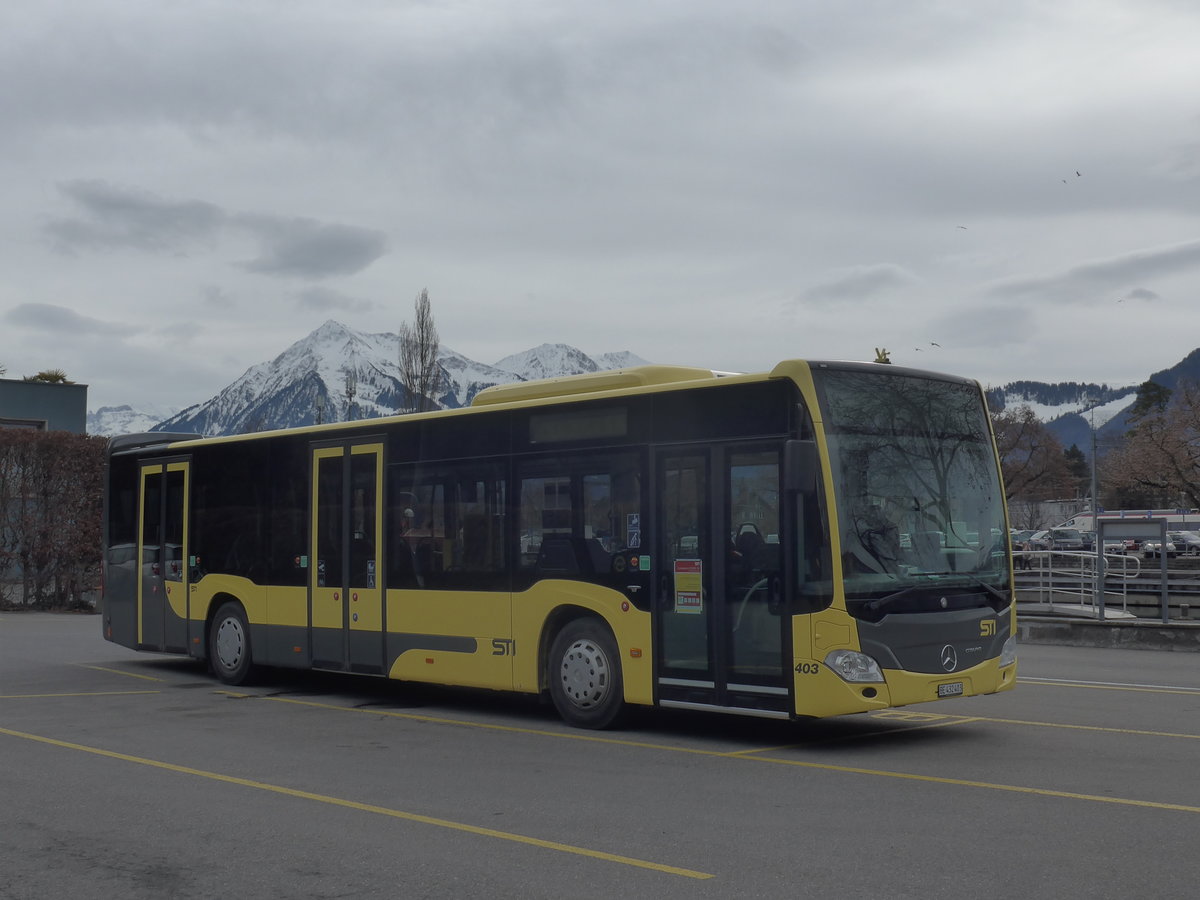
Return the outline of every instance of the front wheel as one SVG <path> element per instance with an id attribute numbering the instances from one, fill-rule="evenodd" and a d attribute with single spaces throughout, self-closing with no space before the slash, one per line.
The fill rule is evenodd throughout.
<path id="1" fill-rule="evenodd" d="M 245 614 L 238 603 L 228 602 L 221 606 L 213 620 L 209 636 L 208 653 L 211 666 L 217 677 L 224 683 L 238 685 L 248 683 L 254 672 L 249 629 Z"/>
<path id="2" fill-rule="evenodd" d="M 602 729 L 614 724 L 624 709 L 622 677 L 618 652 L 614 639 L 606 626 L 595 618 L 582 618 L 570 622 L 557 635 L 552 646 L 549 662 L 549 688 L 555 707 L 564 721 L 575 727 Z"/>

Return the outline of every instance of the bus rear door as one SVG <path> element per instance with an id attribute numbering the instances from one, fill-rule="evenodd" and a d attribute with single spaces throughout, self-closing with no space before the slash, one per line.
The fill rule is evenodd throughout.
<path id="1" fill-rule="evenodd" d="M 184 652 L 188 649 L 189 608 L 187 555 L 188 483 L 190 466 L 188 460 L 155 460 L 141 463 L 139 522 L 135 564 L 137 568 L 138 649 Z"/>

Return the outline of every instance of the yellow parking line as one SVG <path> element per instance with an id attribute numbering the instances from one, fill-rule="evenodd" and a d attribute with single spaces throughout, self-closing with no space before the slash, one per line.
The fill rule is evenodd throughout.
<path id="1" fill-rule="evenodd" d="M 24 694 L 0 694 L 0 699 L 24 699 L 57 698 L 94 696 L 111 696 L 157 694 L 162 691 L 146 689 L 148 690 L 78 692 L 50 693 Z"/>
<path id="2" fill-rule="evenodd" d="M 221 691 L 227 695 L 242 698 L 252 698 L 338 711 L 362 713 L 429 723 L 550 737 L 566 740 L 575 740 L 645 749 L 662 750 L 708 756 L 719 756 L 723 754 L 708 750 L 602 736 L 589 732 L 577 731 L 565 732 L 455 719 L 369 707 L 347 707 L 315 701 L 284 697 L 243 694 Z"/>
<path id="3" fill-rule="evenodd" d="M 422 815 L 281 786 L 193 768 L 17 731 L 0 727 L 0 734 L 174 772 L 288 796 L 379 815 L 537 847 L 693 879 L 709 879 L 715 876 L 710 874 L 571 845 Z"/>
<path id="4" fill-rule="evenodd" d="M 1077 724 L 1048 722 L 987 717 L 977 717 L 977 721 L 993 722 L 993 723 L 1072 730 L 1140 736 L 1200 740 L 1200 734 L 1167 732 Z"/>
<path id="5" fill-rule="evenodd" d="M 1200 689 L 1181 687 L 1157 687 L 1151 686 L 1093 683 L 1070 681 L 1033 680 L 1018 678 L 1018 683 L 1024 686 L 1050 686 L 1094 690 L 1116 691 L 1140 693 L 1153 693 L 1183 695 L 1193 695 L 1200 694 Z"/>
<path id="6" fill-rule="evenodd" d="M 677 753 L 687 753 L 792 766 L 816 770 L 936 783 L 1039 796 L 1097 802 L 1138 807 L 1200 813 L 1200 807 L 1040 788 L 926 775 L 896 771 L 861 768 L 759 755 L 754 755 L 785 747 L 760 749 L 751 753 L 744 751 L 726 752 L 618 739 L 589 734 L 577 734 L 473 722 L 369 708 L 340 706 L 313 701 L 306 701 L 277 697 L 261 697 L 261 699 L 339 711 L 387 716 L 441 724 L 501 730 L 517 733 L 619 745 Z M 931 714 L 919 714 L 924 725 L 898 730 L 903 733 L 928 727 L 940 727 L 978 721 L 1005 722 L 984 717 L 942 716 L 935 722 Z M 886 711 L 875 717 L 890 717 Z"/>
<path id="7" fill-rule="evenodd" d="M 88 665 L 80 664 L 81 667 L 125 676 L 140 679 L 156 682 L 162 682 L 163 679 L 151 676 L 135 673 L 128 672 L 117 669 L 94 665 Z"/>
<path id="8" fill-rule="evenodd" d="M 1114 804 L 1118 805 L 1195 813 L 1200 813 L 1200 807 L 1194 806 L 1054 790 L 1049 789 L 919 774 L 845 766 L 771 757 L 752 756 L 743 758 L 754 761 L 830 771 L 977 788 L 1039 796 Z"/>

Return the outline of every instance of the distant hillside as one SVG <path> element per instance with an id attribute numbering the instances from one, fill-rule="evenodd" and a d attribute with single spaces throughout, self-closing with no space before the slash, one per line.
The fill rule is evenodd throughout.
<path id="1" fill-rule="evenodd" d="M 1137 388 L 1129 386 L 1118 388 L 1088 383 L 1068 382 L 1054 384 L 1031 381 L 1016 381 L 999 388 L 988 388 L 987 393 L 989 406 L 994 411 L 1021 405 L 1029 405 L 1038 417 L 1065 447 L 1077 446 L 1090 456 L 1093 424 L 1099 441 L 1122 436 L 1129 428 L 1129 411 L 1136 398 Z M 1182 381 L 1200 383 L 1200 349 L 1196 349 L 1175 366 L 1153 373 L 1147 380 L 1175 390 Z"/>
<path id="2" fill-rule="evenodd" d="M 1023 401 L 1047 407 L 1058 407 L 1082 404 L 1086 407 L 1103 405 L 1130 393 L 1130 388 L 1111 388 L 1106 385 L 1074 382 L 1048 383 L 1032 381 L 1014 381 L 1001 388 L 992 388 L 987 391 L 989 406 L 996 411 Z"/>

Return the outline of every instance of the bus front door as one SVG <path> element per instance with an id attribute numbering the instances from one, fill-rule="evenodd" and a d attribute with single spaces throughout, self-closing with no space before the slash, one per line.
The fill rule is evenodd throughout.
<path id="1" fill-rule="evenodd" d="M 382 673 L 384 656 L 384 619 L 382 580 L 382 443 L 337 443 L 312 448 L 311 538 L 309 574 L 309 595 L 314 667 L 369 673 Z"/>
<path id="2" fill-rule="evenodd" d="M 187 552 L 187 508 L 189 465 L 187 460 L 157 461 L 142 463 L 140 471 L 140 499 L 137 555 L 134 563 L 137 567 L 138 649 L 184 652 L 188 650 L 189 611 Z"/>
<path id="3" fill-rule="evenodd" d="M 790 709 L 790 658 L 788 618 L 781 553 L 780 448 L 774 444 L 761 446 L 711 447 L 659 453 L 657 465 L 658 489 L 656 567 L 657 664 L 659 701 L 665 706 L 734 708 L 765 717 L 787 717 Z"/>

